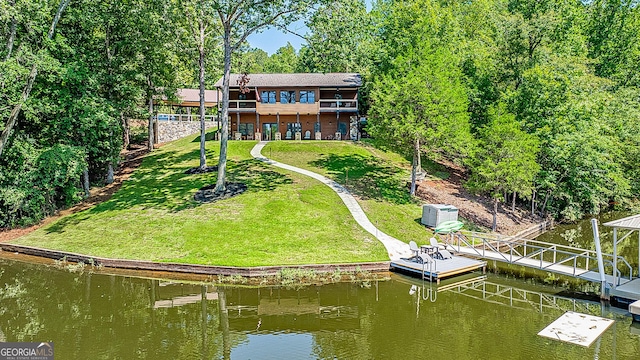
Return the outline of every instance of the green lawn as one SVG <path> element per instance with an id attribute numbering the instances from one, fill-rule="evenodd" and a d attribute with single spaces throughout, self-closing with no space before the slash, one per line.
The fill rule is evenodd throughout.
<path id="1" fill-rule="evenodd" d="M 137 171 L 110 200 L 85 211 L 68 216 L 15 241 L 13 243 L 104 257 L 213 265 L 246 266 L 379 261 L 389 260 L 384 247 L 356 224 L 339 198 L 331 189 L 312 179 L 265 165 L 250 158 L 249 152 L 256 142 L 230 142 L 229 180 L 248 183 L 248 191 L 240 196 L 211 204 L 201 204 L 193 201 L 193 194 L 201 187 L 215 182 L 216 174 L 185 175 L 183 171 L 198 165 L 199 145 L 192 136 L 167 145 L 148 156 Z M 379 198 L 370 198 L 362 202 L 372 221 L 393 235 L 400 236 L 404 230 L 408 236 L 419 233 L 415 219 L 419 218 L 419 208 L 396 189 L 384 190 L 397 174 L 389 176 L 376 172 L 375 181 L 366 184 L 384 194 Z M 297 144 L 281 142 L 272 146 L 284 155 L 296 150 L 288 147 L 326 147 L 315 166 L 308 165 L 302 167 L 324 169 L 325 174 L 339 178 L 339 162 L 371 157 L 366 149 L 347 143 L 330 142 Z M 208 164 L 217 164 L 218 142 L 208 142 Z M 364 170 L 355 165 L 348 181 L 363 180 Z M 371 162 L 374 171 L 384 170 Z M 302 151 L 312 157 L 314 152 Z"/>
<path id="2" fill-rule="evenodd" d="M 410 163 L 396 153 L 386 152 L 366 144 L 355 144 L 351 142 L 325 141 L 283 142 L 269 142 L 261 154 L 278 161 L 323 174 L 346 186 L 352 193 L 356 195 L 361 206 L 371 221 L 381 230 L 405 242 L 414 240 L 419 244 L 427 243 L 431 234 L 420 223 L 421 205 L 409 196 L 407 184 L 410 179 Z"/>

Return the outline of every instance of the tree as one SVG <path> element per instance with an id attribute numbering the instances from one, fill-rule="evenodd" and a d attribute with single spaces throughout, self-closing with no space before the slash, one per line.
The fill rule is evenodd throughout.
<path id="1" fill-rule="evenodd" d="M 205 143 L 206 139 L 205 126 L 205 78 L 207 51 L 210 35 L 213 30 L 209 31 L 211 27 L 216 26 L 212 3 L 206 0 L 198 0 L 190 1 L 182 0 L 180 1 L 184 11 L 182 13 L 190 27 L 190 32 L 198 50 L 198 66 L 199 106 L 200 128 L 200 160 L 199 169 L 206 169 L 206 154 Z M 197 19 L 197 27 L 192 24 L 191 19 Z"/>
<path id="2" fill-rule="evenodd" d="M 355 72 L 364 73 L 369 66 L 373 55 L 372 46 L 372 37 L 373 31 L 372 18 L 367 12 L 364 0 L 344 0 L 329 2 L 316 10 L 306 24 L 309 29 L 310 34 L 305 36 L 307 44 L 303 45 L 300 51 L 300 57 L 298 71 L 305 72 Z"/>
<path id="3" fill-rule="evenodd" d="M 490 112 L 490 123 L 480 130 L 480 145 L 471 162 L 471 176 L 466 185 L 472 190 L 482 192 L 488 192 L 493 200 L 493 214 L 492 231 L 497 231 L 497 218 L 498 202 L 503 199 L 505 192 L 518 192 L 522 194 L 532 193 L 534 179 L 539 170 L 539 166 L 536 162 L 536 157 L 539 150 L 537 138 L 521 130 L 520 124 L 515 120 L 515 116 L 505 111 L 504 105 Z"/>
<path id="4" fill-rule="evenodd" d="M 239 50 L 249 35 L 264 28 L 269 26 L 284 27 L 289 23 L 305 15 L 317 0 L 275 0 L 271 1 L 253 0 L 213 0 L 213 7 L 219 18 L 221 26 L 220 36 L 223 44 L 224 64 L 222 96 L 220 149 L 217 180 L 214 192 L 223 192 L 225 189 L 229 124 L 228 114 L 229 106 L 229 86 L 232 55 Z"/>
<path id="5" fill-rule="evenodd" d="M 10 134 L 14 127 L 23 105 L 28 99 L 38 72 L 38 65 L 37 61 L 34 61 L 28 78 L 20 99 L 13 109 L 0 136 L 0 158 L 8 140 Z M 52 21 L 51 26 L 47 35 L 47 40 L 52 40 L 56 27 L 61 16 L 68 4 L 70 0 L 61 0 L 59 7 Z M 13 41 L 14 34 L 10 41 Z"/>
<path id="6" fill-rule="evenodd" d="M 298 56 L 295 50 L 291 44 L 287 42 L 287 45 L 280 48 L 273 54 L 266 59 L 263 66 L 263 71 L 266 73 L 294 73 L 296 69 L 298 61 Z"/>
<path id="7" fill-rule="evenodd" d="M 422 146 L 433 156 L 441 154 L 455 158 L 462 154 L 470 141 L 467 108 L 467 97 L 455 57 L 446 49 L 438 46 L 432 46 L 425 42 L 416 52 L 401 56 L 393 61 L 394 70 L 382 75 L 374 81 L 371 93 L 370 122 L 369 129 L 375 137 L 386 142 L 404 153 L 412 153 L 413 159 L 411 189 L 411 194 L 415 195 L 415 183 Z"/>

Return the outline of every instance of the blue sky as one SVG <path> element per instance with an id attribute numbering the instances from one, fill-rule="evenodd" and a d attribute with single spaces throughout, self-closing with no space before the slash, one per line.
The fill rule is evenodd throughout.
<path id="1" fill-rule="evenodd" d="M 249 44 L 253 47 L 259 48 L 265 51 L 270 55 L 276 52 L 276 50 L 290 42 L 297 51 L 305 41 L 300 37 L 289 33 L 285 33 L 276 29 L 270 28 L 260 33 L 254 34 L 248 37 Z M 303 34 L 308 30 L 302 20 L 289 26 L 289 29 L 298 33 Z M 367 9 L 371 10 L 371 4 L 373 0 L 366 0 Z"/>

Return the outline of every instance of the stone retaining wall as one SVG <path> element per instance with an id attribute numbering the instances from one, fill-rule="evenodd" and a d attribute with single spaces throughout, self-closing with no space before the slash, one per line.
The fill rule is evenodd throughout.
<path id="1" fill-rule="evenodd" d="M 157 124 L 158 134 L 157 143 L 163 143 L 179 139 L 189 135 L 200 133 L 200 122 L 196 121 L 158 121 Z M 207 121 L 205 124 L 205 128 L 209 128 L 217 126 L 217 123 L 212 121 Z"/>

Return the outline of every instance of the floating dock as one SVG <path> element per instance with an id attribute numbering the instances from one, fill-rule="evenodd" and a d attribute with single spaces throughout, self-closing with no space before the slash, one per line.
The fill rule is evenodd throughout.
<path id="1" fill-rule="evenodd" d="M 431 262 L 420 263 L 418 256 L 391 261 L 390 266 L 390 270 L 408 273 L 412 275 L 416 275 L 439 283 L 441 279 L 485 268 L 487 263 L 484 261 L 458 256 L 452 256 L 451 258 L 442 260 L 442 259 L 431 258 Z"/>

